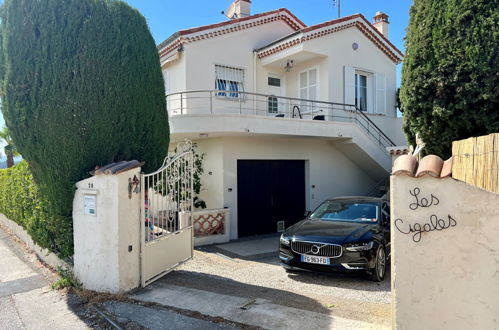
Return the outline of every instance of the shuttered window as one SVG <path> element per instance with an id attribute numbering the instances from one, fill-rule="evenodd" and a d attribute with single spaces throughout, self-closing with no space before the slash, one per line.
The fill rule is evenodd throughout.
<path id="1" fill-rule="evenodd" d="M 226 66 L 219 65 L 215 65 L 215 89 L 219 92 L 215 95 L 230 98 L 238 98 L 244 96 L 240 92 L 244 92 L 244 70 L 242 69 Z"/>
<path id="2" fill-rule="evenodd" d="M 386 79 L 384 73 L 372 73 L 351 67 L 344 67 L 344 103 L 347 104 L 355 105 L 358 109 L 372 113 L 386 113 Z"/>

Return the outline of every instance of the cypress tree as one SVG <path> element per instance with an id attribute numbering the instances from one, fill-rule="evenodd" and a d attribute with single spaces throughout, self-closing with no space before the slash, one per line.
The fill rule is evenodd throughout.
<path id="1" fill-rule="evenodd" d="M 66 236 L 71 224 L 71 214 L 75 183 L 86 177 L 94 167 L 115 161 L 136 159 L 146 162 L 144 170 L 150 171 L 159 167 L 168 150 L 169 132 L 163 80 L 156 46 L 143 16 L 123 2 L 110 0 L 6 0 L 2 8 L 0 73 L 1 77 L 2 109 L 6 123 L 18 150 L 28 162 L 34 178 L 49 201 L 53 214 L 61 217 L 61 227 Z"/>
<path id="2" fill-rule="evenodd" d="M 495 0 L 415 0 L 410 10 L 410 19 L 406 39 L 406 54 L 402 71 L 402 81 L 400 93 L 401 109 L 404 114 L 404 129 L 412 145 L 418 131 L 426 144 L 425 152 L 447 157 L 451 154 L 451 141 L 499 131 L 499 69 L 498 58 L 499 36 L 499 2 Z"/>

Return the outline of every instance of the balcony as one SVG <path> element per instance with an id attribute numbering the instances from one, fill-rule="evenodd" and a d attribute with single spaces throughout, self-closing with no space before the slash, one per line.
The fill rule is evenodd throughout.
<path id="1" fill-rule="evenodd" d="M 201 119 L 202 125 L 200 121 L 189 123 L 189 127 L 181 124 L 172 127 L 172 133 L 186 133 L 196 125 L 200 126 L 199 131 L 213 131 L 216 125 L 223 132 L 222 124 L 209 121 L 215 118 L 224 118 L 224 123 L 231 129 L 236 130 L 235 126 L 243 127 L 241 119 L 248 124 L 254 123 L 253 127 L 261 128 L 267 124 L 268 130 L 277 134 L 281 134 L 285 131 L 292 132 L 292 134 L 306 136 L 311 134 L 322 137 L 351 138 L 356 134 L 352 130 L 352 126 L 358 129 L 385 154 L 386 148 L 395 146 L 394 142 L 363 112 L 357 109 L 354 105 L 294 98 L 246 92 L 214 90 L 200 90 L 175 93 L 167 95 L 167 106 L 170 120 L 177 123 L 176 118 L 187 117 Z M 247 128 L 243 128 L 247 132 L 251 131 Z M 238 120 L 231 120 L 238 116 Z M 314 133 L 306 133 L 310 131 Z"/>

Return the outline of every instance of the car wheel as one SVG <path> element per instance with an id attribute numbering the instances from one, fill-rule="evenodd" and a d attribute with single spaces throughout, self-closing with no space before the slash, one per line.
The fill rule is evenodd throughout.
<path id="1" fill-rule="evenodd" d="M 375 266 L 374 268 L 369 271 L 371 271 L 370 276 L 371 280 L 378 282 L 382 282 L 384 278 L 386 273 L 386 253 L 385 249 L 383 245 L 379 245 L 376 252 L 375 261 Z"/>

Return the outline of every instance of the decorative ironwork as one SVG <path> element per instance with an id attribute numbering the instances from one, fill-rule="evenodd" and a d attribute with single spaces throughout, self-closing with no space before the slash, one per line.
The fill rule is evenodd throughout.
<path id="1" fill-rule="evenodd" d="M 201 214 L 193 214 L 193 219 L 194 237 L 202 237 L 216 235 L 225 235 L 225 219 L 226 213 L 223 211 L 216 211 L 209 213 L 204 212 Z"/>
<path id="2" fill-rule="evenodd" d="M 153 241 L 191 226 L 191 216 L 193 201 L 193 158 L 192 141 L 186 140 L 185 142 L 179 143 L 174 152 L 169 153 L 165 159 L 161 167 L 156 171 L 150 174 L 146 174 L 142 175 L 142 190 L 144 238 L 146 243 Z"/>

